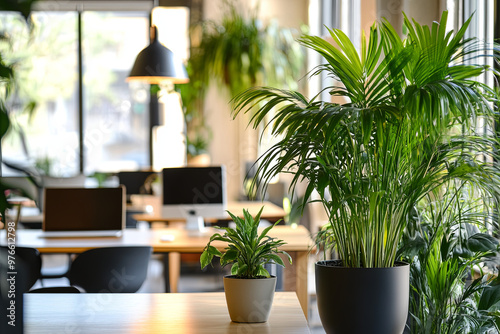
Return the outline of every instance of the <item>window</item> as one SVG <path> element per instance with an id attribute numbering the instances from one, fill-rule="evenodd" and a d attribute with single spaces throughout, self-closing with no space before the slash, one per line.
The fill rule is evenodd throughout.
<path id="1" fill-rule="evenodd" d="M 17 75 L 19 87 L 9 103 L 13 125 L 7 136 L 2 139 L 2 159 L 24 166 L 38 166 L 45 173 L 54 176 L 70 176 L 83 172 L 88 175 L 96 171 L 116 171 L 122 169 L 134 169 L 149 166 L 149 129 L 149 86 L 145 84 L 124 82 L 139 51 L 149 44 L 149 11 L 134 5 L 134 11 L 112 11 L 113 5 L 106 5 L 80 2 L 75 8 L 60 8 L 66 4 L 58 4 L 33 12 L 34 29 L 31 35 L 16 12 L 0 12 L 0 31 L 7 31 L 12 37 L 13 44 L 1 43 L 2 54 L 9 54 L 9 61 L 18 61 Z M 37 102 L 33 114 L 23 110 L 29 101 Z M 81 70 L 79 59 L 81 49 Z M 80 94 L 80 79 L 82 89 Z"/>
<path id="2" fill-rule="evenodd" d="M 340 29 L 346 33 L 358 49 L 360 48 L 361 34 L 361 23 L 360 19 L 361 9 L 361 5 L 360 0 L 311 0 L 309 7 L 310 15 L 309 19 L 310 23 L 310 34 L 323 37 L 330 42 L 331 38 L 327 28 L 334 29 Z M 332 101 L 329 90 L 324 90 L 325 88 L 336 84 L 333 78 L 327 76 L 325 72 L 309 80 L 309 97 L 311 98 L 321 91 L 320 99 L 324 101 Z M 316 52 L 308 49 L 308 71 L 325 62 L 325 59 Z"/>
<path id="3" fill-rule="evenodd" d="M 125 82 L 138 52 L 148 44 L 149 21 L 147 13 L 85 12 L 82 15 L 83 77 L 84 92 L 83 97 L 84 173 L 89 174 L 96 170 L 105 171 L 115 171 L 121 169 L 135 169 L 149 165 L 148 144 L 148 106 L 149 100 L 147 86 L 138 84 L 130 85 Z"/>
<path id="4" fill-rule="evenodd" d="M 16 68 L 17 80 L 19 88 L 9 102 L 11 113 L 12 128 L 2 142 L 2 154 L 4 159 L 23 165 L 28 161 L 29 165 L 37 164 L 49 168 L 46 161 L 50 161 L 50 175 L 73 175 L 78 173 L 78 105 L 77 36 L 77 13 L 44 12 L 33 14 L 35 26 L 32 37 L 18 15 L 7 13 L 0 13 L 0 31 L 7 31 L 11 37 L 11 52 L 1 52 L 10 56 L 9 62 L 19 62 Z M 35 101 L 38 106 L 32 114 L 23 110 L 28 101 Z M 10 46 L 2 43 L 2 51 Z"/>

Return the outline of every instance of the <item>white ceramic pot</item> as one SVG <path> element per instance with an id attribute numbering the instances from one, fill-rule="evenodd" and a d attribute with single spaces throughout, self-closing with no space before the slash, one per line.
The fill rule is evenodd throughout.
<path id="1" fill-rule="evenodd" d="M 231 276 L 224 276 L 224 287 L 227 305 L 230 317 L 233 322 L 252 323 L 266 322 L 268 320 L 273 300 L 276 283 L 276 277 L 272 276 L 268 278 L 244 279 Z"/>

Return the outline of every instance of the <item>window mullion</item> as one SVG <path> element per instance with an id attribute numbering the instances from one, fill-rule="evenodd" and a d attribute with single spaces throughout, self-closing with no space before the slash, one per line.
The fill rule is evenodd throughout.
<path id="1" fill-rule="evenodd" d="M 81 11 L 78 11 L 78 19 L 77 23 L 78 35 L 78 91 L 78 117 L 79 121 L 78 123 L 79 141 L 78 145 L 79 155 L 79 171 L 82 175 L 84 172 L 84 144 L 83 107 L 83 66 L 82 33 L 82 15 Z"/>

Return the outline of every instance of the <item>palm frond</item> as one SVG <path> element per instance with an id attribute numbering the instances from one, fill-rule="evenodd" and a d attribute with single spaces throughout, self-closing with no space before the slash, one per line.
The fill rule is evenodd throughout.
<path id="1" fill-rule="evenodd" d="M 304 199 L 316 190 L 329 214 L 331 231 L 339 255 L 346 266 L 363 267 L 385 267 L 393 265 L 405 226 L 413 219 L 417 205 L 431 195 L 438 196 L 453 182 L 464 182 L 473 187 L 488 201 L 499 202 L 500 169 L 491 163 L 492 157 L 480 156 L 477 152 L 491 152 L 499 140 L 489 136 L 478 137 L 474 132 L 475 120 L 479 117 L 486 120 L 495 114 L 490 104 L 497 101 L 496 92 L 474 80 L 475 76 L 491 69 L 483 66 L 463 63 L 463 58 L 486 49 L 474 39 L 463 39 L 469 20 L 455 33 L 446 31 L 447 13 L 443 13 L 440 23 L 434 22 L 431 27 L 423 26 L 404 17 L 409 36 L 402 40 L 386 20 L 372 26 L 368 42 L 363 35 L 360 54 L 354 47 L 345 34 L 337 29 L 329 30 L 335 46 L 317 36 L 304 36 L 299 40 L 302 44 L 323 56 L 326 62 L 312 71 L 312 76 L 325 72 L 343 85 L 330 88 L 332 94 L 347 97 L 349 102 L 339 104 L 309 99 L 296 92 L 264 87 L 251 88 L 236 95 L 232 101 L 234 108 L 234 117 L 241 113 L 252 113 L 251 124 L 256 128 L 262 123 L 281 139 L 259 158 L 254 186 L 261 190 L 279 173 L 292 174 L 291 190 L 300 182 L 308 181 Z M 450 262 L 447 270 L 453 271 L 455 264 Z"/>

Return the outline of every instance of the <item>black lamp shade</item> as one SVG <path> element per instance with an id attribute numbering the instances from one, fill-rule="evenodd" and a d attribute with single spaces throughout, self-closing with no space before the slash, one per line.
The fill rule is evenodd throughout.
<path id="1" fill-rule="evenodd" d="M 150 45 L 143 49 L 137 56 L 127 81 L 143 81 L 152 84 L 157 84 L 165 81 L 169 81 L 173 83 L 185 83 L 189 82 L 186 70 L 181 60 L 175 57 L 172 51 L 161 44 L 158 39 L 157 29 L 154 25 L 151 29 L 151 41 Z"/>

